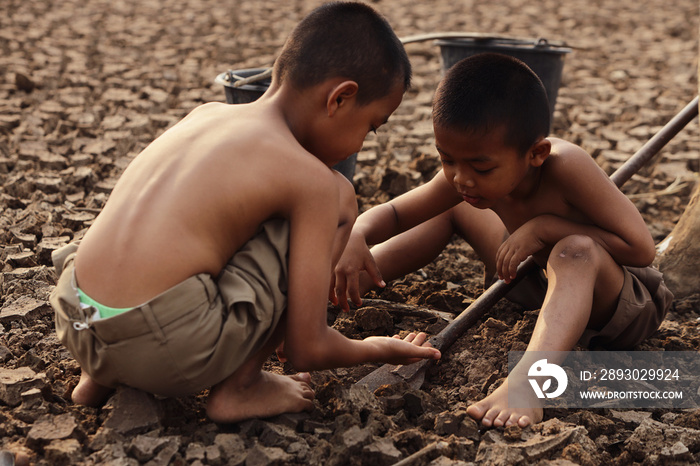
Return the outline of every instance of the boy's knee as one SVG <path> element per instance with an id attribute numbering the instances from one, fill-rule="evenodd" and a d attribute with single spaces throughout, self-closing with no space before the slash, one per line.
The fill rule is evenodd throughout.
<path id="1" fill-rule="evenodd" d="M 549 263 L 553 265 L 561 263 L 569 263 L 573 262 L 582 265 L 594 265 L 599 256 L 599 245 L 593 239 L 588 236 L 582 235 L 571 235 L 562 239 L 555 245 L 550 254 L 549 259 Z"/>

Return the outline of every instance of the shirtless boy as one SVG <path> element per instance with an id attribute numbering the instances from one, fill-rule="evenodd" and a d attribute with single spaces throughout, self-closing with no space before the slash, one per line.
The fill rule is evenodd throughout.
<path id="1" fill-rule="evenodd" d="M 535 351 L 550 351 L 561 356 L 578 344 L 618 350 L 633 348 L 658 328 L 673 300 L 659 272 L 649 267 L 655 255 L 654 243 L 639 212 L 582 148 L 560 139 L 548 138 L 549 112 L 545 90 L 536 75 L 523 62 L 498 54 L 483 54 L 464 59 L 447 72 L 434 98 L 433 119 L 436 144 L 443 168 L 431 181 L 383 205 L 372 208 L 358 218 L 335 274 L 334 300 L 347 308 L 347 295 L 359 306 L 363 292 L 401 274 L 430 260 L 441 250 L 454 232 L 466 237 L 485 263 L 487 275 L 493 268 L 506 283 L 515 278 L 517 266 L 531 254 L 547 274 L 542 280 L 544 299 L 526 354 L 510 375 L 526 374 Z M 543 411 L 526 379 L 510 378 L 485 398 L 469 406 L 467 412 L 485 426 L 525 425 L 542 421 Z M 524 408 L 508 406 L 509 391 L 512 399 L 528 400 Z M 504 242 L 500 229 L 504 226 L 510 234 Z M 371 253 L 367 247 L 376 244 Z"/>
<path id="2" fill-rule="evenodd" d="M 367 133 L 383 125 L 397 107 L 410 83 L 411 69 L 406 53 L 388 23 L 371 8 L 361 3 L 330 3 L 313 10 L 292 32 L 275 64 L 270 88 L 257 102 L 243 105 L 208 103 L 197 108 L 154 141 L 127 167 L 105 206 L 78 246 L 74 243 L 55 254 L 54 263 L 62 273 L 52 297 L 58 335 L 82 367 L 82 376 L 71 397 L 77 404 L 97 406 L 119 383 L 164 396 L 188 395 L 210 387 L 206 413 L 216 423 L 304 410 L 314 406 L 309 373 L 287 376 L 262 371 L 262 365 L 283 340 L 286 356 L 296 369 L 306 371 L 371 362 L 411 363 L 424 358 L 440 358 L 439 352 L 425 343 L 426 334 L 351 340 L 326 325 L 329 279 L 358 212 L 354 192 L 348 180 L 329 168 L 359 150 Z"/>

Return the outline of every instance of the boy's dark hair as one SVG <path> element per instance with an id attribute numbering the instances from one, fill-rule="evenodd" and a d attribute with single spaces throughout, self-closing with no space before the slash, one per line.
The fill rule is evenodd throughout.
<path id="1" fill-rule="evenodd" d="M 433 126 L 471 132 L 488 132 L 500 127 L 505 127 L 505 144 L 514 148 L 524 155 L 540 137 L 546 137 L 549 131 L 550 119 L 550 111 L 546 91 L 539 77 L 523 62 L 513 57 L 495 53 L 484 53 L 471 56 L 460 61 L 448 70 L 439 86 L 434 99 L 433 112 Z"/>
<path id="2" fill-rule="evenodd" d="M 333 77 L 342 76 L 358 83 L 357 101 L 362 105 L 388 95 L 394 85 L 401 82 L 405 90 L 409 88 L 411 79 L 411 65 L 402 43 L 397 37 L 388 22 L 371 7 L 365 4 L 352 2 L 331 2 L 316 8 L 298 24 L 292 32 L 274 66 L 274 73 L 279 82 L 289 80 L 297 89 L 305 89 Z"/>

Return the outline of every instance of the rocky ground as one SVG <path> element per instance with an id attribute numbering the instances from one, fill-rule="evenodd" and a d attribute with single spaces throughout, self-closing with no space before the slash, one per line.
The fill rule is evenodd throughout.
<path id="1" fill-rule="evenodd" d="M 228 69 L 269 67 L 290 29 L 320 1 L 107 0 L 75 1 L 4 0 L 0 24 L 0 307 L 0 465 L 16 464 L 249 464 L 559 464 L 686 464 L 700 461 L 700 409 L 547 409 L 544 422 L 531 428 L 480 430 L 465 414 L 465 407 L 494 389 L 507 374 L 507 351 L 524 349 L 536 316 L 502 300 L 460 338 L 429 371 L 421 390 L 399 385 L 372 392 L 354 383 L 375 368 L 368 366 L 313 374 L 317 396 L 314 412 L 229 425 L 213 425 L 203 414 L 203 394 L 177 399 L 156 399 L 134 390 L 120 389 L 102 410 L 74 406 L 69 400 L 80 369 L 56 339 L 47 298 L 56 278 L 50 263 L 50 252 L 82 234 L 100 210 L 122 170 L 145 145 L 201 102 L 225 100 L 223 87 L 213 79 Z M 567 42 L 573 49 L 566 57 L 552 133 L 580 144 L 610 173 L 697 94 L 698 1 L 632 0 L 452 1 L 376 0 L 372 4 L 386 15 L 400 37 L 443 31 L 476 32 Z M 362 211 L 428 180 L 438 167 L 432 140 L 429 103 L 440 76 L 439 48 L 430 40 L 406 45 L 415 73 L 414 85 L 387 126 L 370 137 L 360 155 L 354 182 Z M 329 320 L 349 337 L 422 329 L 434 334 L 481 293 L 481 265 L 468 245 L 456 239 L 433 264 L 391 285 L 365 307 L 345 315 L 329 308 Z M 657 243 L 666 237 L 685 208 L 699 171 L 698 121 L 694 121 L 623 187 L 643 215 Z M 672 311 L 656 335 L 640 346 L 645 350 L 698 350 L 700 294 L 675 301 Z M 294 371 L 271 357 L 269 370 Z"/>

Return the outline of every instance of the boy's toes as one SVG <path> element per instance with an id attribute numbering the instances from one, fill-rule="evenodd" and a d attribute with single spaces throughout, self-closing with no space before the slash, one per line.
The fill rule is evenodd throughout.
<path id="1" fill-rule="evenodd" d="M 512 413 L 505 422 L 506 427 L 515 425 L 519 425 L 520 419 L 522 419 L 523 418 L 519 415 L 515 413 Z"/>
<path id="2" fill-rule="evenodd" d="M 466 411 L 469 416 L 478 421 L 483 419 L 484 415 L 486 411 L 485 407 L 479 404 L 473 404 L 469 406 L 468 406 Z"/>
<path id="3" fill-rule="evenodd" d="M 483 416 L 481 420 L 481 424 L 486 427 L 494 426 L 499 427 L 496 423 L 499 412 L 493 409 L 489 409 Z"/>
<path id="4" fill-rule="evenodd" d="M 518 425 L 522 428 L 523 428 L 533 423 L 529 416 L 525 415 L 523 416 L 521 416 L 518 421 Z"/>
<path id="5" fill-rule="evenodd" d="M 305 399 L 312 401 L 315 397 L 315 393 L 312 389 L 308 388 L 309 389 L 306 389 L 302 392 Z"/>
<path id="6" fill-rule="evenodd" d="M 312 400 L 313 397 L 309 398 L 307 398 L 306 401 L 304 408 L 303 406 L 303 411 L 311 411 L 313 410 L 315 406 Z"/>
<path id="7" fill-rule="evenodd" d="M 493 426 L 500 427 L 507 426 L 511 419 L 517 419 L 517 415 L 514 413 L 510 413 L 506 411 L 501 411 L 496 417 L 493 422 Z"/>
<path id="8" fill-rule="evenodd" d="M 312 383 L 311 382 L 311 377 L 309 373 L 307 372 L 302 372 L 289 376 L 293 379 L 300 382 L 304 382 L 308 384 Z"/>

